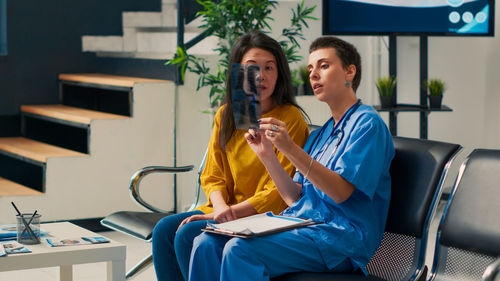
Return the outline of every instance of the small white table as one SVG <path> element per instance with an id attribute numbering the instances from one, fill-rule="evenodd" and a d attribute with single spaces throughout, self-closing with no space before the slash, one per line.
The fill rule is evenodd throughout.
<path id="1" fill-rule="evenodd" d="M 50 267 L 60 266 L 60 281 L 73 281 L 73 276 L 72 265 L 77 264 L 103 262 L 107 262 L 107 281 L 125 281 L 125 268 L 126 246 L 120 243 L 110 240 L 110 243 L 52 247 L 42 238 L 42 244 L 25 246 L 33 252 L 24 254 L 13 254 L 0 258 L 0 271 L 6 271 Z M 86 236 L 102 236 L 67 222 L 53 223 L 41 224 L 41 230 L 49 232 L 50 236 L 62 238 L 68 238 Z"/>

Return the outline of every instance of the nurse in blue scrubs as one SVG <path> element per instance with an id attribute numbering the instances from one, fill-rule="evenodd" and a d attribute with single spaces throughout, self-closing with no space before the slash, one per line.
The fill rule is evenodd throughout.
<path id="1" fill-rule="evenodd" d="M 381 242 L 387 217 L 390 197 L 390 181 L 389 168 L 394 155 L 392 138 L 384 122 L 373 108 L 364 104 L 355 96 L 361 77 L 361 58 L 353 45 L 334 37 L 320 37 L 311 44 L 308 67 L 310 80 L 316 97 L 329 106 L 332 116 L 322 127 L 311 134 L 304 148 L 295 144 L 287 134 L 287 124 L 274 118 L 262 118 L 259 132 L 251 130 L 245 136 L 250 146 L 264 164 L 288 207 L 282 214 L 306 219 L 311 218 L 320 224 L 266 236 L 244 239 L 204 233 L 196 237 L 191 255 L 189 279 L 194 281 L 205 280 L 266 280 L 286 273 L 303 271 L 322 272 L 348 272 L 360 270 L 366 274 L 366 266 Z M 293 180 L 284 170 L 276 157 L 275 148 L 280 151 L 296 166 L 297 170 Z"/>

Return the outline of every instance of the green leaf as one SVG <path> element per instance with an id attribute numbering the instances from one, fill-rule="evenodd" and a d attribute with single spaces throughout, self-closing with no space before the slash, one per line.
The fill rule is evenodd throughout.
<path id="1" fill-rule="evenodd" d="M 394 92 L 394 90 L 397 84 L 397 80 L 395 77 L 389 76 L 391 77 L 381 77 L 377 78 L 376 86 L 380 96 L 392 96 Z"/>

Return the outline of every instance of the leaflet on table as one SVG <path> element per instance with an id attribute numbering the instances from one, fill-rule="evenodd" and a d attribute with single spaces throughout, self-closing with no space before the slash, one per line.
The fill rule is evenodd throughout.
<path id="1" fill-rule="evenodd" d="M 23 245 L 19 243 L 16 241 L 10 241 L 6 242 L 0 242 L 0 247 L 4 249 L 6 254 L 11 254 L 26 253 L 30 253 L 31 251 Z M 0 255 L 1 257 L 1 253 Z"/>
<path id="2" fill-rule="evenodd" d="M 6 256 L 6 252 L 4 247 L 1 243 L 0 245 L 0 257 Z"/>
<path id="3" fill-rule="evenodd" d="M 77 237 L 75 238 L 48 238 L 46 239 L 47 243 L 51 245 L 52 247 L 65 246 L 80 245 L 95 244 L 106 243 L 110 242 L 107 238 L 101 237 Z"/>
<path id="4" fill-rule="evenodd" d="M 15 224 L 8 224 L 4 225 L 0 225 L 0 241 L 2 241 L 15 240 L 17 236 L 17 228 Z M 40 236 L 42 237 L 47 236 L 48 232 L 40 230 Z"/>
<path id="5" fill-rule="evenodd" d="M 269 234 L 306 226 L 315 224 L 317 223 L 310 219 L 302 219 L 294 217 L 282 216 L 273 215 L 271 211 L 263 214 L 259 214 L 219 224 L 207 223 L 207 227 L 201 230 L 208 232 L 238 237 L 247 238 Z"/>

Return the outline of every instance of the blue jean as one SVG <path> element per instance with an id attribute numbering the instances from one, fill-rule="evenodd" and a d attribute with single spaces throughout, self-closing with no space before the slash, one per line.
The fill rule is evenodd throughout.
<path id="1" fill-rule="evenodd" d="M 180 281 L 188 279 L 188 270 L 191 251 L 194 238 L 201 233 L 201 229 L 206 226 L 206 220 L 196 221 L 186 224 L 177 231 L 178 227 L 183 220 L 188 217 L 197 214 L 204 214 L 200 211 L 194 211 L 192 212 L 181 213 L 165 217 L 159 221 L 155 227 L 153 233 L 152 241 L 153 261 L 158 281 Z"/>
<path id="2" fill-rule="evenodd" d="M 203 233 L 194 239 L 189 270 L 189 281 L 196 281 L 206 280 L 211 281 L 235 281 L 263 281 L 287 273 L 304 271 L 319 272 L 349 272 L 353 270 L 351 263 L 348 259 L 344 259 L 331 271 L 324 262 L 320 252 L 314 241 L 293 231 L 286 231 L 280 233 L 247 239 L 233 238 L 215 234 Z"/>

